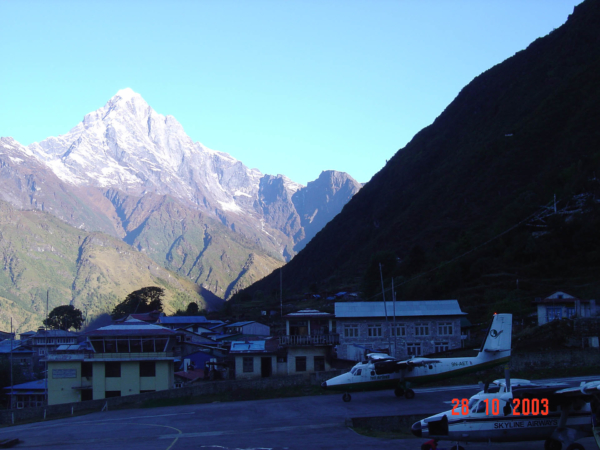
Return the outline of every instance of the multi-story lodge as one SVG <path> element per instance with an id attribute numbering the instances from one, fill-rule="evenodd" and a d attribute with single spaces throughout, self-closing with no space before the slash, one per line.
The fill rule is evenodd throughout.
<path id="1" fill-rule="evenodd" d="M 284 316 L 286 327 L 286 334 L 272 339 L 249 341 L 232 341 L 230 353 L 235 361 L 235 373 L 236 379 L 304 374 L 308 376 L 312 373 L 330 370 L 333 346 L 339 343 L 339 338 L 334 329 L 334 315 L 316 310 L 301 310 Z"/>
<path id="2" fill-rule="evenodd" d="M 467 314 L 462 312 L 456 300 L 430 300 L 426 301 L 366 302 L 347 302 L 335 303 L 335 315 L 340 341 L 337 353 L 339 359 L 363 361 L 366 353 L 374 351 L 384 351 L 398 358 L 423 355 L 461 347 L 460 318 Z"/>
<path id="3" fill-rule="evenodd" d="M 53 353 L 48 354 L 48 404 L 55 404 L 130 395 L 169 389 L 174 386 L 174 361 L 173 348 L 177 343 L 177 337 L 180 333 L 156 325 L 134 320 L 100 328 L 83 334 L 88 340 L 82 344 L 61 346 Z"/>

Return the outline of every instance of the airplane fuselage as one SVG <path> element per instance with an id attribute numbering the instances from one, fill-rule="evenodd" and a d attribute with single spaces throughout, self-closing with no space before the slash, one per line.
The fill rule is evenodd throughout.
<path id="1" fill-rule="evenodd" d="M 510 413 L 505 410 L 507 403 L 514 405 L 511 394 L 510 398 L 496 394 L 480 393 L 470 398 L 467 413 L 462 409 L 462 405 L 427 418 L 413 424 L 412 431 L 416 436 L 426 438 L 436 438 L 442 440 L 468 442 L 510 442 L 548 439 L 559 426 L 561 419 L 561 407 L 547 406 L 543 398 L 537 398 L 536 409 L 520 410 L 509 409 Z M 561 425 L 575 430 L 585 435 L 591 435 L 590 406 L 588 402 L 576 408 L 569 408 L 565 423 Z M 533 398 L 528 398 L 529 405 L 533 404 Z M 492 402 L 496 402 L 495 407 L 492 407 Z"/>
<path id="2" fill-rule="evenodd" d="M 402 382 L 412 385 L 419 385 L 478 371 L 483 370 L 508 362 L 510 358 L 510 351 L 499 354 L 492 354 L 481 352 L 477 357 L 445 358 L 438 362 L 400 370 L 396 372 L 381 374 L 377 373 L 375 366 L 372 362 L 364 362 L 356 364 L 351 371 L 328 380 L 324 388 L 348 392 L 384 389 L 394 389 Z M 419 357 L 413 360 L 418 361 Z"/>

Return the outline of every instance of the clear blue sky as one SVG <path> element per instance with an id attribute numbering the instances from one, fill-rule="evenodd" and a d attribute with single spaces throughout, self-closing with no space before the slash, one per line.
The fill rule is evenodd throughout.
<path id="1" fill-rule="evenodd" d="M 579 0 L 303 0 L 119 1 L 0 0 L 0 60 L 0 136 L 11 136 L 25 145 L 67 132 L 88 113 L 101 107 L 120 89 L 128 87 L 140 93 L 158 113 L 175 116 L 193 140 L 229 154 L 264 173 L 283 174 L 304 185 L 326 169 L 345 171 L 361 182 L 367 182 L 397 150 L 403 147 L 419 130 L 430 124 L 473 78 L 563 24 Z"/>

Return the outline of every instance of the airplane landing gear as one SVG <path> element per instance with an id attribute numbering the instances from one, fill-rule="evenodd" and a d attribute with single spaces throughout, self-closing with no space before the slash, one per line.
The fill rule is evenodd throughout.
<path id="1" fill-rule="evenodd" d="M 405 393 L 405 398 L 410 400 L 411 398 L 412 400 L 415 396 L 415 392 L 411 389 L 407 389 Z"/>
<path id="2" fill-rule="evenodd" d="M 394 392 L 396 397 L 401 397 L 405 395 L 405 392 L 403 388 L 397 387 Z"/>
<path id="3" fill-rule="evenodd" d="M 585 449 L 581 444 L 577 443 L 572 443 L 565 449 L 568 450 L 585 450 Z"/>
<path id="4" fill-rule="evenodd" d="M 544 445 L 544 449 L 547 450 L 561 450 L 562 448 L 562 443 L 558 440 L 551 438 L 550 438 L 545 441 Z"/>
<path id="5" fill-rule="evenodd" d="M 350 402 L 351 400 L 351 395 L 347 392 L 343 394 L 342 398 L 344 402 Z"/>

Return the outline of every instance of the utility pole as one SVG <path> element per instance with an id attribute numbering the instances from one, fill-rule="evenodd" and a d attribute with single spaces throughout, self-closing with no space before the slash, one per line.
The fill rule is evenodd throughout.
<path id="1" fill-rule="evenodd" d="M 393 322 L 392 326 L 394 331 L 394 355 L 390 355 L 396 358 L 397 346 L 397 333 L 398 331 L 396 325 L 396 312 L 395 308 L 396 298 L 394 286 L 394 279 L 392 276 L 392 289 L 393 311 Z"/>
<path id="2" fill-rule="evenodd" d="M 10 357 L 10 376 L 11 392 L 10 409 L 13 409 L 14 398 L 13 375 L 13 320 L 11 315 L 11 333 L 10 338 L 11 336 Z"/>
<path id="3" fill-rule="evenodd" d="M 381 281 L 382 289 L 382 295 L 384 308 L 386 323 L 386 329 L 390 330 L 389 329 L 388 321 L 387 308 L 385 298 L 385 294 L 383 278 L 382 273 L 382 266 L 380 262 L 379 264 L 379 268 Z M 388 335 L 388 351 L 392 352 L 391 351 L 390 346 L 391 348 L 391 342 L 389 334 Z"/>
<path id="4" fill-rule="evenodd" d="M 46 323 L 48 319 L 49 292 L 49 288 L 47 291 L 46 312 L 46 321 L 44 321 L 44 331 L 45 337 L 44 335 L 45 363 L 45 391 L 44 396 L 46 406 L 48 403 L 48 340 L 47 325 Z"/>

